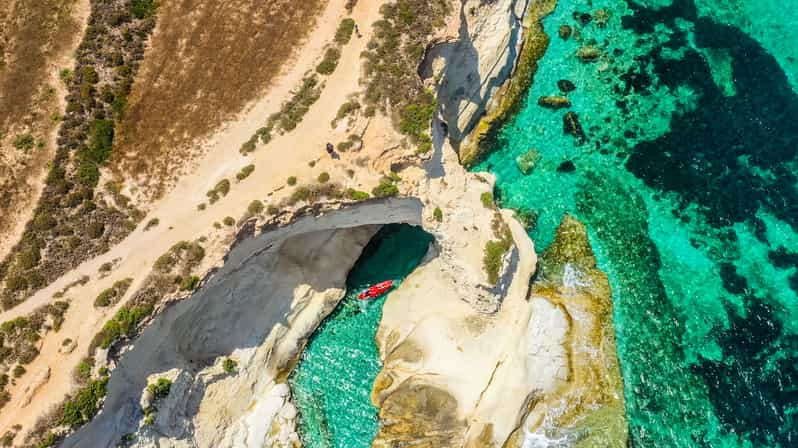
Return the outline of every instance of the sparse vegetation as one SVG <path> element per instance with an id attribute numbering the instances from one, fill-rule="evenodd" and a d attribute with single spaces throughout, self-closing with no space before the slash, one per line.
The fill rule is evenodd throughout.
<path id="1" fill-rule="evenodd" d="M 244 167 L 237 173 L 236 178 L 238 181 L 242 181 L 248 177 L 253 173 L 255 169 L 255 165 L 254 164 L 250 164 Z"/>
<path id="2" fill-rule="evenodd" d="M 137 326 L 143 319 L 151 314 L 154 309 L 152 305 L 147 306 L 125 306 L 121 308 L 111 320 L 107 322 L 98 335 L 96 336 L 99 346 L 104 349 L 108 348 L 122 337 L 133 335 Z"/>
<path id="3" fill-rule="evenodd" d="M 490 192 L 483 192 L 480 196 L 480 200 L 482 204 L 485 208 L 487 208 L 491 209 L 495 207 L 493 196 L 494 195 Z"/>
<path id="4" fill-rule="evenodd" d="M 347 198 L 348 198 L 355 201 L 360 201 L 368 199 L 370 197 L 369 193 L 362 191 L 355 190 L 356 189 L 351 189 L 347 189 L 345 194 Z"/>
<path id="5" fill-rule="evenodd" d="M 391 113 L 396 127 L 424 152 L 432 148 L 429 133 L 430 122 L 436 107 L 434 95 L 423 87 L 415 71 L 422 57 L 429 38 L 436 30 L 444 25 L 443 18 L 447 15 L 450 5 L 446 0 L 397 0 L 381 8 L 382 19 L 375 23 L 375 35 L 364 54 L 365 62 L 365 76 L 367 80 L 365 99 L 370 107 L 378 108 L 386 113 Z"/>
<path id="6" fill-rule="evenodd" d="M 114 283 L 113 286 L 101 292 L 95 300 L 94 305 L 96 307 L 105 307 L 113 305 L 119 301 L 124 295 L 132 284 L 133 278 L 125 278 L 127 279 L 120 280 Z"/>
<path id="7" fill-rule="evenodd" d="M 343 197 L 344 192 L 339 184 L 330 182 L 322 184 L 301 185 L 297 187 L 292 194 L 281 203 L 282 206 L 292 206 L 300 202 L 307 202 L 309 205 L 315 203 L 324 198 L 339 199 Z"/>
<path id="8" fill-rule="evenodd" d="M 237 367 L 237 362 L 234 360 L 230 358 L 226 358 L 223 362 L 223 370 L 227 373 L 231 373 L 235 371 Z"/>
<path id="9" fill-rule="evenodd" d="M 200 279 L 197 275 L 192 275 L 182 279 L 180 286 L 180 291 L 193 291 L 199 285 Z"/>
<path id="10" fill-rule="evenodd" d="M 337 112 L 335 118 L 331 122 L 331 127 L 335 128 L 340 120 L 341 120 L 348 116 L 353 114 L 358 111 L 361 107 L 360 103 L 357 99 L 353 98 L 341 104 Z"/>
<path id="11" fill-rule="evenodd" d="M 498 239 L 487 242 L 484 250 L 483 261 L 483 265 L 487 275 L 489 283 L 493 285 L 497 284 L 504 256 L 513 247 L 513 239 L 509 228 L 503 220 L 500 214 L 497 211 L 494 216 L 492 225 L 494 236 Z"/>
<path id="12" fill-rule="evenodd" d="M 316 68 L 316 72 L 323 75 L 328 75 L 333 73 L 337 66 L 341 56 L 341 52 L 338 48 L 330 47 L 325 52 L 323 59 Z"/>
<path id="13" fill-rule="evenodd" d="M 248 213 L 252 215 L 256 215 L 261 213 L 264 209 L 264 205 L 262 201 L 258 200 L 253 200 L 249 205 L 247 209 Z"/>
<path id="14" fill-rule="evenodd" d="M 231 226 L 235 225 L 236 222 L 234 218 L 230 216 L 227 216 L 223 219 L 222 223 L 226 226 Z"/>
<path id="15" fill-rule="evenodd" d="M 443 214 L 442 210 L 438 207 L 436 207 L 433 212 L 433 218 L 438 222 L 442 222 L 443 220 Z"/>
<path id="16" fill-rule="evenodd" d="M 151 384 L 147 386 L 148 391 L 152 393 L 154 402 L 164 398 L 169 394 L 171 387 L 172 383 L 173 382 L 166 378 L 159 378 L 156 382 Z"/>
<path id="17" fill-rule="evenodd" d="M 157 218 L 153 218 L 148 221 L 143 230 L 145 232 L 151 229 L 159 224 L 159 219 Z"/>
<path id="18" fill-rule="evenodd" d="M 353 32 L 354 32 L 355 22 L 352 18 L 346 18 L 341 21 L 336 31 L 335 38 L 335 42 L 339 45 L 346 45 L 351 39 Z"/>
<path id="19" fill-rule="evenodd" d="M 396 196 L 399 192 L 398 188 L 396 184 L 398 181 L 393 178 L 386 176 L 380 180 L 378 185 L 372 190 L 372 194 L 374 197 L 381 198 L 387 197 Z"/>
<path id="20" fill-rule="evenodd" d="M 105 251 L 133 230 L 139 217 L 139 212 L 115 195 L 112 201 L 102 200 L 103 193 L 97 190 L 101 167 L 105 165 L 110 157 L 115 138 L 115 126 L 122 121 L 124 108 L 120 108 L 129 94 L 148 37 L 155 24 L 153 16 L 138 18 L 131 15 L 129 2 L 93 2 L 88 29 L 76 53 L 77 63 L 73 71 L 62 72 L 62 79 L 68 83 L 67 107 L 59 131 L 55 157 L 50 166 L 42 194 L 21 240 L 0 265 L 0 280 L 6 281 L 2 296 L 3 306 L 7 309 L 22 301 L 34 291 L 42 287 L 81 262 Z M 47 46 L 35 49 L 41 32 L 51 37 L 57 23 L 43 18 L 52 17 L 51 11 L 58 14 L 58 20 L 71 20 L 71 2 L 34 2 L 49 10 L 30 16 L 42 24 L 33 24 L 31 30 L 38 28 L 26 43 L 28 51 L 42 52 Z M 59 257 L 42 257 L 36 265 L 26 267 L 15 262 L 19 253 L 30 251 L 32 246 L 38 246 L 42 253 L 58 253 Z M 41 53 L 32 60 L 14 58 L 31 70 L 22 72 L 26 83 L 33 79 L 44 79 L 46 72 L 40 73 L 29 64 L 42 64 Z M 24 147 L 42 146 L 35 142 L 44 133 L 34 132 L 19 141 Z M 54 45 L 60 49 L 69 43 L 74 32 L 67 32 Z M 11 92 L 6 87 L 4 79 L 0 79 L 0 91 Z M 52 97 L 55 90 L 45 90 L 45 96 Z"/>
<path id="21" fill-rule="evenodd" d="M 180 167 L 195 148 L 190 143 L 210 134 L 232 115 L 242 111 L 248 103 L 260 97 L 286 64 L 295 48 L 314 28 L 315 20 L 324 9 L 321 0 L 311 0 L 252 5 L 249 1 L 234 0 L 218 2 L 191 0 L 176 2 L 149 0 L 138 0 L 134 6 L 141 16 L 149 16 L 157 3 L 158 34 L 152 41 L 124 109 L 125 119 L 119 126 L 112 162 L 116 171 L 145 180 L 145 194 L 155 198 L 169 186 L 168 181 L 175 169 Z M 126 1 L 127 9 L 131 10 L 130 1 Z"/>
<path id="22" fill-rule="evenodd" d="M 220 198 L 225 196 L 229 193 L 230 189 L 230 181 L 226 179 L 223 179 L 217 183 L 214 188 L 208 191 L 205 195 L 209 198 L 209 202 L 212 204 L 219 200 Z"/>
<path id="23" fill-rule="evenodd" d="M 267 213 L 270 215 L 275 215 L 279 213 L 279 208 L 275 206 L 270 204 L 267 208 Z"/>
<path id="24" fill-rule="evenodd" d="M 290 186 L 295 186 L 297 183 L 297 178 L 294 176 L 289 176 L 287 179 L 287 185 Z"/>
<path id="25" fill-rule="evenodd" d="M 31 134 L 28 133 L 19 135 L 13 140 L 12 145 L 17 149 L 23 151 L 28 151 L 34 148 L 35 144 L 35 139 Z"/>
<path id="26" fill-rule="evenodd" d="M 323 184 L 324 183 L 328 182 L 330 180 L 330 176 L 329 173 L 325 172 L 323 172 L 318 175 L 317 180 L 318 182 Z"/>

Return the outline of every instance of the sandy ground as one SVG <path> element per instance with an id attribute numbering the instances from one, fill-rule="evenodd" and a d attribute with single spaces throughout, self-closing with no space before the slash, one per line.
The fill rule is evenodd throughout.
<path id="1" fill-rule="evenodd" d="M 16 216 L 14 220 L 16 224 L 10 229 L 0 229 L 0 259 L 4 259 L 21 237 L 27 223 L 32 218 L 35 205 L 38 201 L 42 191 L 47 173 L 47 169 L 42 169 L 38 176 L 29 180 L 31 187 L 31 195 L 26 199 L 27 203 L 21 204 L 15 212 Z M 58 101 L 58 111 L 63 112 L 66 107 L 66 98 L 67 92 L 66 87 L 59 77 L 59 71 L 64 68 L 74 68 L 74 59 L 73 55 L 79 44 L 83 33 L 76 33 L 73 41 L 63 53 L 55 56 L 50 63 L 49 77 L 47 81 L 56 91 L 55 95 Z M 76 22 L 80 24 L 80 30 L 84 28 L 90 13 L 90 0 L 78 0 L 73 11 L 73 16 Z M 48 152 L 45 160 L 52 160 L 55 153 L 57 135 L 59 127 L 57 125 L 50 133 L 46 147 Z M 42 168 L 46 168 L 46 164 L 42 164 Z"/>
<path id="2" fill-rule="evenodd" d="M 28 373 L 9 389 L 13 398 L 0 415 L 0 434 L 15 424 L 23 425 L 23 434 L 41 414 L 60 401 L 72 388 L 72 370 L 86 353 L 91 338 L 124 301 L 111 310 L 98 310 L 93 307 L 94 297 L 118 279 L 132 276 L 135 280 L 131 292 L 141 284 L 156 258 L 179 240 L 191 240 L 213 231 L 213 223 L 227 216 L 240 217 L 253 199 L 261 199 L 268 203 L 291 191 L 283 187 L 287 176 L 296 175 L 300 182 L 310 182 L 322 171 L 328 171 L 333 181 L 348 181 L 344 171 L 355 155 L 344 154 L 342 160 L 333 162 L 324 155 L 324 143 L 342 141 L 348 135 L 345 129 L 331 129 L 329 124 L 346 95 L 359 90 L 360 58 L 371 33 L 371 24 L 378 19 L 380 7 L 385 1 L 359 2 L 353 14 L 363 36 L 352 40 L 343 50 L 338 69 L 325 80 L 325 89 L 299 126 L 291 133 L 276 138 L 247 157 L 241 156 L 237 150 L 290 95 L 290 91 L 298 85 L 304 74 L 315 66 L 345 13 L 345 0 L 331 0 L 317 23 L 317 28 L 267 94 L 237 120 L 228 124 L 210 141 L 208 150 L 193 172 L 181 180 L 178 186 L 155 206 L 144 222 L 156 217 L 161 221 L 158 226 L 144 233 L 142 226 L 108 253 L 82 264 L 17 307 L 0 314 L 0 322 L 27 314 L 36 308 L 51 301 L 54 293 L 81 276 L 88 275 L 93 279 L 85 285 L 71 288 L 66 296 L 72 300 L 61 330 L 44 338 L 40 356 L 28 366 Z M 241 182 L 234 182 L 228 195 L 204 211 L 197 211 L 197 205 L 206 201 L 205 193 L 223 178 L 234 179 L 240 168 L 251 163 L 256 167 L 253 175 Z M 113 272 L 105 278 L 97 278 L 99 265 L 116 259 L 121 260 Z M 51 368 L 50 380 L 32 393 L 23 392 L 33 387 L 34 378 Z M 77 341 L 77 348 L 67 355 L 57 352 L 64 337 Z M 310 168 L 307 162 L 321 158 L 315 168 Z M 26 396 L 33 399 L 27 406 L 21 406 Z"/>

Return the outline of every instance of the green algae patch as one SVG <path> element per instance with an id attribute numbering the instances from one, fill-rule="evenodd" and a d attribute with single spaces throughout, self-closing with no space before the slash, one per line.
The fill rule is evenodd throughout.
<path id="1" fill-rule="evenodd" d="M 482 161 L 490 151 L 491 145 L 490 140 L 512 116 L 516 114 L 521 107 L 538 68 L 538 62 L 543 56 L 549 44 L 549 38 L 540 21 L 555 9 L 558 0 L 547 0 L 531 6 L 526 19 L 529 25 L 525 28 L 524 39 L 514 73 L 497 93 L 498 105 L 478 122 L 466 141 L 460 148 L 460 162 L 467 167 L 471 167 Z"/>
<path id="2" fill-rule="evenodd" d="M 567 378 L 555 392 L 542 396 L 531 408 L 526 420 L 527 430 L 534 432 L 543 428 L 534 426 L 546 421 L 559 433 L 554 438 L 576 439 L 571 446 L 582 448 L 595 447 L 626 447 L 628 436 L 622 380 L 616 350 L 612 320 L 612 307 L 611 292 L 607 276 L 596 267 L 596 259 L 589 241 L 585 225 L 566 214 L 557 230 L 555 240 L 540 257 L 541 276 L 531 289 L 534 300 L 546 299 L 563 312 L 570 326 L 564 346 L 569 354 L 569 370 Z M 522 431 L 517 431 L 505 446 L 509 448 L 519 446 Z"/>

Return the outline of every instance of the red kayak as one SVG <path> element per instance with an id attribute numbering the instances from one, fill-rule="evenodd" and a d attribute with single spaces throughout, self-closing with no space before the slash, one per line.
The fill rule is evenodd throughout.
<path id="1" fill-rule="evenodd" d="M 366 300 L 378 297 L 386 293 L 393 285 L 393 280 L 387 280 L 372 286 L 367 289 L 360 294 L 359 293 L 358 299 L 362 300 Z"/>

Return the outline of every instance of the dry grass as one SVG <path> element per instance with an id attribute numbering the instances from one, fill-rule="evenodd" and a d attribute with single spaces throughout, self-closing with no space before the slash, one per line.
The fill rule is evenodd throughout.
<path id="1" fill-rule="evenodd" d="M 34 190 L 27 182 L 38 175 L 51 155 L 50 137 L 57 124 L 52 115 L 58 112 L 58 103 L 55 92 L 49 82 L 52 60 L 68 51 L 80 26 L 74 18 L 74 9 L 78 0 L 11 0 L 0 2 L 0 231 L 11 228 L 17 215 L 14 211 L 25 207 L 26 202 L 34 199 Z M 16 147 L 14 143 L 22 136 L 29 136 L 33 141 L 32 148 Z"/>
<path id="2" fill-rule="evenodd" d="M 313 28 L 316 18 L 324 8 L 325 0 L 307 0 L 299 2 L 284 0 L 257 2 L 253 0 L 184 0 L 173 2 L 163 2 L 158 13 L 159 26 L 151 41 L 152 45 L 143 63 L 129 100 L 124 123 L 119 128 L 114 165 L 118 174 L 134 174 L 144 181 L 153 197 L 159 196 L 191 153 L 191 143 L 211 132 L 261 94 L 279 72 L 284 62 L 290 59 L 293 50 Z"/>

